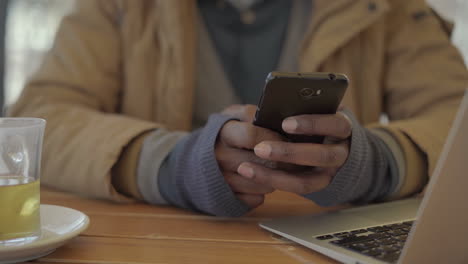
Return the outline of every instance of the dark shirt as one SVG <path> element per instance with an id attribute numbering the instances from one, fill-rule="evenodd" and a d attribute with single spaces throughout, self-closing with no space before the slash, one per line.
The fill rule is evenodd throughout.
<path id="1" fill-rule="evenodd" d="M 208 0 L 199 0 L 199 9 L 224 69 L 228 78 L 241 101 L 246 104 L 257 104 L 262 91 L 266 75 L 277 68 L 287 30 L 292 1 L 276 0 L 261 1 L 251 8 L 255 18 L 251 24 L 244 23 L 241 12 L 227 2 L 221 6 L 218 1 Z"/>

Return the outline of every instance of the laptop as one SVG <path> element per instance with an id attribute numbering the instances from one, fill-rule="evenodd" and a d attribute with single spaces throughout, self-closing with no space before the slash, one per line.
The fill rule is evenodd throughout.
<path id="1" fill-rule="evenodd" d="M 344 263 L 360 264 L 389 263 L 416 264 L 421 263 L 427 264 L 434 263 L 468 263 L 468 90 L 462 102 L 434 172 L 429 182 L 423 198 L 412 198 L 398 201 L 351 208 L 328 213 L 292 217 L 261 222 L 261 227 L 295 242 Z"/>

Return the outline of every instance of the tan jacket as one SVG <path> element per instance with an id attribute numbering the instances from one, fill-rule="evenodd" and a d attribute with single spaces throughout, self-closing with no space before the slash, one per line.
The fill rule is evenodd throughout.
<path id="1" fill-rule="evenodd" d="M 48 120 L 44 146 L 42 180 L 45 184 L 94 197 L 124 201 L 129 199 L 116 192 L 111 180 L 112 174 L 115 184 L 125 185 L 118 189 L 135 188 L 135 170 L 142 139 L 146 132 L 162 126 L 175 130 L 190 130 L 195 82 L 196 48 L 196 0 L 79 0 L 76 12 L 63 20 L 54 46 L 40 69 L 28 83 L 21 97 L 12 110 L 12 116 L 38 116 Z M 349 76 L 351 84 L 344 101 L 364 125 L 382 127 L 390 131 L 404 149 L 406 161 L 406 181 L 399 197 L 415 192 L 424 183 L 429 172 L 433 170 L 455 111 L 468 83 L 467 71 L 457 51 L 450 43 L 438 20 L 421 0 L 315 0 L 309 30 L 299 52 L 300 70 L 308 72 L 321 71 L 343 72 Z M 386 126 L 378 123 L 381 112 L 386 112 L 393 122 Z"/>

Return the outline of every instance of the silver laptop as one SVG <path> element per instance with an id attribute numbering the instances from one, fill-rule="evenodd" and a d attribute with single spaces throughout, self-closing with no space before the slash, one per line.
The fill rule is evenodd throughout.
<path id="1" fill-rule="evenodd" d="M 468 263 L 468 90 L 462 102 L 435 170 L 431 178 L 423 198 L 415 198 L 392 202 L 352 208 L 328 213 L 272 220 L 260 223 L 261 227 L 344 263 L 392 263 L 415 264 L 445 263 L 456 264 Z"/>

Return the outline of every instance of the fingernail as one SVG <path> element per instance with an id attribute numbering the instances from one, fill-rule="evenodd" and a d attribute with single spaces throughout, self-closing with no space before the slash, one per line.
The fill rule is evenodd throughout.
<path id="1" fill-rule="evenodd" d="M 270 145 L 263 143 L 259 143 L 261 144 L 256 145 L 254 149 L 254 151 L 257 156 L 266 157 L 270 156 L 272 149 Z"/>
<path id="2" fill-rule="evenodd" d="M 238 173 L 243 176 L 247 178 L 253 178 L 255 174 L 253 168 L 248 165 L 244 164 L 241 164 L 238 168 Z"/>
<path id="3" fill-rule="evenodd" d="M 298 124 L 297 120 L 292 118 L 288 118 L 283 121 L 282 126 L 283 130 L 287 132 L 293 132 L 297 129 L 298 125 Z"/>

